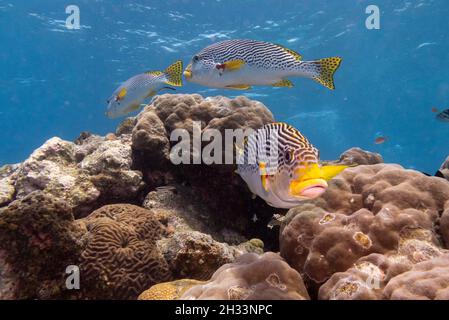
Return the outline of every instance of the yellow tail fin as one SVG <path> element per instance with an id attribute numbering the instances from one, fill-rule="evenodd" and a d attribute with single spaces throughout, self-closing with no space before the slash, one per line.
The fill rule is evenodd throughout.
<path id="1" fill-rule="evenodd" d="M 183 64 L 181 60 L 179 60 L 174 63 L 168 67 L 167 67 L 165 71 L 164 71 L 167 77 L 167 81 L 166 83 L 173 86 L 182 86 L 182 78 Z"/>
<path id="2" fill-rule="evenodd" d="M 340 57 L 332 57 L 330 58 L 324 58 L 319 60 L 315 62 L 319 67 L 319 75 L 315 76 L 313 79 L 320 83 L 324 86 L 332 90 L 336 89 L 334 85 L 333 75 L 340 65 L 342 60 Z"/>

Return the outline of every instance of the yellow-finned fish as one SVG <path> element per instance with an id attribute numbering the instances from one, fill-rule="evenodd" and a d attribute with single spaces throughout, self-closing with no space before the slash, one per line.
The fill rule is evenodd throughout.
<path id="1" fill-rule="evenodd" d="M 251 191 L 266 201 L 269 205 L 279 208 L 291 208 L 296 206 L 302 201 L 315 198 L 321 195 L 328 186 L 327 182 L 349 166 L 343 165 L 322 165 L 319 161 L 319 151 L 295 128 L 285 123 L 272 123 L 264 126 L 256 132 L 248 136 L 242 147 L 237 146 L 237 159 L 238 167 L 237 172 L 247 184 Z"/>
<path id="2" fill-rule="evenodd" d="M 157 94 L 161 89 L 169 89 L 174 90 L 176 89 L 166 86 L 182 86 L 182 70 L 183 68 L 182 61 L 177 61 L 165 69 L 164 71 L 148 71 L 134 76 L 126 81 L 114 91 L 111 97 L 107 101 L 108 105 L 106 115 L 110 118 L 116 118 L 127 114 L 139 108 L 144 100 Z"/>
<path id="3" fill-rule="evenodd" d="M 303 61 L 301 55 L 290 49 L 273 43 L 251 40 L 226 40 L 208 46 L 195 55 L 185 70 L 184 75 L 187 81 L 218 88 L 248 89 L 253 85 L 268 85 L 276 87 L 293 87 L 292 83 L 287 77 L 299 76 L 311 78 L 330 89 L 335 89 L 333 75 L 341 63 L 341 57 L 326 58 L 313 61 Z"/>

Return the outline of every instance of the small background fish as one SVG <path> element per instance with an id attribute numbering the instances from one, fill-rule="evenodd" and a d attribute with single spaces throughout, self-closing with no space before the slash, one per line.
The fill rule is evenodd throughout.
<path id="1" fill-rule="evenodd" d="M 251 40 L 226 40 L 206 47 L 194 56 L 184 72 L 185 77 L 189 81 L 212 87 L 238 89 L 248 89 L 253 85 L 270 85 L 276 87 L 293 87 L 293 83 L 286 77 L 297 76 L 311 78 L 330 89 L 335 89 L 333 75 L 340 65 L 341 57 L 326 58 L 314 61 L 303 61 L 301 55 L 296 52 L 281 45 L 266 42 Z"/>
<path id="2" fill-rule="evenodd" d="M 378 136 L 380 137 L 376 137 L 374 141 L 375 144 L 382 144 L 388 140 L 388 137 L 384 136 Z"/>
<path id="3" fill-rule="evenodd" d="M 448 122 L 449 122 L 449 109 L 447 109 L 437 114 L 436 117 L 439 121 Z"/>
<path id="4" fill-rule="evenodd" d="M 182 61 L 176 61 L 176 62 L 163 71 L 149 71 L 136 75 L 124 82 L 121 86 L 117 88 L 109 99 L 106 114 L 110 118 L 116 118 L 127 114 L 138 109 L 144 100 L 153 96 L 163 89 L 167 89 L 176 90 L 166 85 L 177 86 L 182 86 Z"/>

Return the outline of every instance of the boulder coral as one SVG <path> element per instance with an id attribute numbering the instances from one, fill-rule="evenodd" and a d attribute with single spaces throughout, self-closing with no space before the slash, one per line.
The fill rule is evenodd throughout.
<path id="1" fill-rule="evenodd" d="M 410 270 L 392 279 L 385 288 L 384 293 L 386 298 L 390 299 L 413 300 L 449 300 L 449 253 L 417 264 Z"/>
<path id="2" fill-rule="evenodd" d="M 319 299 L 346 300 L 374 300 L 390 298 L 385 288 L 395 281 L 396 277 L 415 268 L 415 266 L 425 261 L 431 260 L 447 254 L 448 250 L 441 248 L 430 230 L 419 229 L 408 229 L 402 232 L 397 249 L 388 252 L 384 254 L 374 253 L 363 257 L 354 263 L 352 267 L 343 272 L 339 272 L 335 273 L 320 287 L 318 297 Z"/>
<path id="3" fill-rule="evenodd" d="M 217 270 L 208 282 L 194 286 L 185 291 L 179 299 L 196 300 L 212 299 L 231 300 L 308 300 L 309 296 L 299 273 L 293 269 L 277 254 L 271 252 L 267 252 L 262 255 L 251 253 L 245 254 L 239 257 L 235 262 L 224 265 Z"/>
<path id="4" fill-rule="evenodd" d="M 412 170 L 405 170 L 397 165 L 384 164 L 366 165 L 347 169 L 330 183 L 329 189 L 318 199 L 289 210 L 280 237 L 280 248 L 281 254 L 291 266 L 303 274 L 315 284 L 322 284 L 335 273 L 347 270 L 359 259 L 372 253 L 384 254 L 397 249 L 402 238 L 408 230 L 421 229 L 429 233 L 433 244 L 440 248 L 438 223 L 440 214 L 449 203 L 449 183 L 443 179 L 435 177 L 429 177 Z"/>

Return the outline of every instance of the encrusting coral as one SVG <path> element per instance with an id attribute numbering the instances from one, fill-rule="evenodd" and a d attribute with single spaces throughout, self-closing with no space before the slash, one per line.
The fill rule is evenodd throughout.
<path id="1" fill-rule="evenodd" d="M 262 255 L 251 253 L 241 255 L 235 262 L 223 265 L 214 274 L 209 281 L 204 284 L 200 284 L 192 287 L 184 292 L 180 299 L 186 299 L 190 300 L 195 299 L 201 300 L 206 299 L 239 300 L 303 300 L 310 299 L 300 275 L 293 269 L 277 254 L 271 252 L 267 252 Z"/>
<path id="2" fill-rule="evenodd" d="M 109 140 L 105 138 L 88 134 L 84 134 L 74 143 L 62 140 L 56 137 L 49 140 L 33 152 L 31 156 L 18 166 L 17 170 L 9 177 L 9 183 L 15 190 L 15 199 L 21 199 L 35 190 L 40 190 L 66 202 L 73 210 L 76 217 L 85 215 L 102 204 L 111 201 L 125 201 L 133 199 L 141 192 L 144 185 L 141 172 L 132 169 L 131 140 L 128 135 L 115 140 Z"/>
<path id="3" fill-rule="evenodd" d="M 201 284 L 206 281 L 202 281 L 190 279 L 182 279 L 169 282 L 156 284 L 139 295 L 138 300 L 177 300 L 189 289 L 193 286 Z"/>
<path id="4" fill-rule="evenodd" d="M 65 273 L 66 267 L 77 263 L 77 259 L 82 249 L 81 239 L 83 231 L 73 224 L 74 219 L 70 206 L 48 194 L 41 191 L 34 191 L 20 199 L 12 202 L 6 207 L 0 209 L 0 276 L 0 299 L 13 299 L 36 298 L 45 299 L 57 296 L 61 297 L 65 288 Z M 4 278 L 8 273 L 9 277 Z"/>

